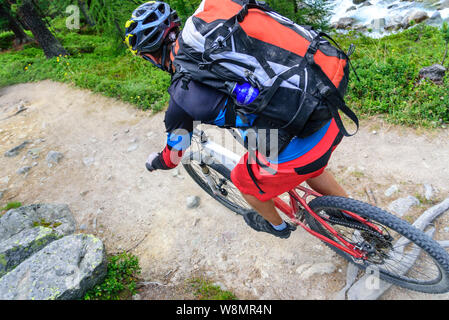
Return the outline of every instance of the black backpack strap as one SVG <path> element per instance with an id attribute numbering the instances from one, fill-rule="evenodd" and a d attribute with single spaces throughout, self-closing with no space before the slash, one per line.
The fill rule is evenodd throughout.
<path id="1" fill-rule="evenodd" d="M 359 122 L 357 117 L 353 111 L 347 106 L 343 98 L 338 90 L 332 82 L 323 71 L 320 66 L 315 63 L 314 56 L 318 50 L 320 43 L 320 35 L 314 38 L 309 47 L 305 56 L 305 59 L 309 65 L 319 78 L 317 82 L 317 87 L 322 97 L 327 103 L 331 112 L 331 113 L 343 135 L 348 136 L 353 136 L 359 131 Z M 343 124 L 340 116 L 337 110 L 340 110 L 352 120 L 356 124 L 357 128 L 356 132 L 352 134 L 349 134 Z"/>

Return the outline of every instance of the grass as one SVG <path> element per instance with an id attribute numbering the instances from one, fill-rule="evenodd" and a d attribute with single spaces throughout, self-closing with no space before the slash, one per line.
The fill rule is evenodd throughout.
<path id="1" fill-rule="evenodd" d="M 86 293 L 83 300 L 127 300 L 131 298 L 131 296 L 137 293 L 136 288 L 136 282 L 141 270 L 138 258 L 134 255 L 123 252 L 123 253 L 109 257 L 108 259 L 107 274 L 103 282 L 97 285 Z"/>
<path id="2" fill-rule="evenodd" d="M 237 297 L 231 292 L 222 289 L 217 285 L 213 284 L 211 281 L 201 278 L 195 278 L 188 280 L 188 284 L 191 288 L 196 298 L 200 300 L 237 300 Z"/>
<path id="3" fill-rule="evenodd" d="M 420 81 L 418 72 L 421 68 L 441 62 L 444 52 L 444 42 L 442 33 L 436 28 L 421 24 L 413 28 L 400 33 L 388 36 L 381 39 L 373 39 L 356 32 L 352 32 L 348 35 L 337 35 L 337 41 L 344 47 L 348 47 L 351 42 L 358 48 L 352 58 L 361 82 L 356 81 L 354 74 L 352 74 L 347 99 L 347 104 L 362 116 L 383 115 L 389 122 L 414 126 L 437 127 L 449 122 L 449 77 L 446 76 L 442 85 L 437 85 L 428 80 Z"/>
<path id="4" fill-rule="evenodd" d="M 347 35 L 336 35 L 337 40 L 344 48 L 353 42 L 357 48 L 352 60 L 360 77 L 359 83 L 352 74 L 346 100 L 349 106 L 361 117 L 379 115 L 389 122 L 408 126 L 439 127 L 449 122 L 449 80 L 447 76 L 441 86 L 428 81 L 420 81 L 418 77 L 420 68 L 440 62 L 444 53 L 444 42 L 442 33 L 436 28 L 424 25 L 418 25 L 406 31 L 379 39 L 373 39 L 356 32 L 351 32 Z M 20 51 L 9 50 L 0 54 L 0 65 L 4 66 L 0 71 L 0 87 L 18 83 L 49 79 L 68 83 L 131 103 L 142 109 L 157 111 L 163 110 L 169 99 L 167 89 L 170 83 L 169 75 L 155 68 L 142 59 L 133 56 L 122 48 L 117 48 L 117 41 L 110 37 L 98 34 L 88 29 L 77 32 L 64 31 L 62 26 L 58 33 L 58 37 L 71 55 L 47 60 L 40 49 L 35 44 L 27 45 Z M 9 38 L 10 33 L 3 36 Z"/>
<path id="5" fill-rule="evenodd" d="M 122 48 L 118 48 L 115 39 L 99 35 L 70 32 L 58 35 L 63 45 L 71 55 L 50 59 L 46 59 L 41 49 L 35 44 L 27 44 L 21 51 L 10 50 L 0 54 L 0 65 L 4 66 L 0 71 L 0 87 L 21 83 L 37 81 L 48 79 L 67 83 L 131 103 L 144 110 L 160 111 L 167 105 L 169 97 L 167 90 L 170 83 L 169 75 L 153 67 L 142 59 L 133 56 Z"/>
<path id="6" fill-rule="evenodd" d="M 22 206 L 22 203 L 18 202 L 11 202 L 2 208 L 0 208 L 0 215 L 4 214 L 5 213 L 9 210 L 18 208 Z"/>

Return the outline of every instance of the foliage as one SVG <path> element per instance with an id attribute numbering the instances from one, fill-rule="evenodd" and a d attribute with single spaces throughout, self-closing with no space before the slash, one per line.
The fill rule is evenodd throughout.
<path id="1" fill-rule="evenodd" d="M 326 31 L 330 29 L 328 16 L 329 17 L 331 6 L 328 0 L 305 0 L 297 2 L 296 0 L 268 0 L 267 2 L 274 10 L 287 17 L 296 23 L 302 25 L 309 25 L 319 30 Z"/>
<path id="2" fill-rule="evenodd" d="M 217 285 L 215 285 L 210 281 L 200 278 L 189 279 L 188 283 L 193 290 L 195 295 L 197 299 L 202 300 L 237 300 L 237 297 L 231 292 L 223 290 Z"/>
<path id="3" fill-rule="evenodd" d="M 0 209 L 0 214 L 2 214 L 6 212 L 11 209 L 15 209 L 21 207 L 22 205 L 22 203 L 18 202 L 12 202 L 8 203 L 5 207 L 1 208 Z"/>
<path id="4" fill-rule="evenodd" d="M 163 109 L 167 103 L 169 98 L 167 91 L 170 81 L 169 75 L 157 69 L 142 59 L 137 58 L 126 52 L 118 55 L 113 44 L 113 39 L 99 35 L 68 33 L 64 35 L 60 34 L 60 39 L 63 45 L 71 55 L 54 58 L 47 60 L 42 51 L 33 44 L 24 46 L 23 50 L 4 54 L 0 54 L 0 64 L 6 68 L 0 68 L 0 87 L 17 83 L 37 81 L 48 79 L 69 83 L 115 98 L 137 105 L 139 108 L 159 111 Z"/>
<path id="5" fill-rule="evenodd" d="M 356 32 L 352 32 L 348 35 L 335 36 L 343 47 L 348 47 L 350 43 L 354 43 L 358 49 L 352 57 L 352 61 L 360 78 L 360 83 L 352 75 L 347 98 L 348 105 L 360 115 L 371 115 L 382 114 L 389 120 L 395 123 L 411 125 L 438 126 L 449 121 L 449 109 L 446 104 L 449 99 L 449 80 L 447 76 L 442 85 L 437 85 L 428 80 L 419 80 L 419 69 L 433 64 L 442 57 L 443 48 L 441 48 L 442 35 L 436 28 L 420 24 L 413 28 L 397 34 L 378 39 L 373 39 Z"/>
<path id="6" fill-rule="evenodd" d="M 441 27 L 441 32 L 443 39 L 445 43 L 445 52 L 441 63 L 443 66 L 448 53 L 449 41 L 449 24 L 446 22 L 444 22 L 442 28 Z"/>
<path id="7" fill-rule="evenodd" d="M 127 299 L 136 293 L 136 280 L 141 271 L 138 259 L 136 256 L 124 252 L 120 254 L 110 257 L 107 266 L 107 274 L 103 282 L 87 292 L 83 300 L 114 300 Z"/>
<path id="8" fill-rule="evenodd" d="M 7 31 L 3 32 L 0 32 L 0 50 L 8 49 L 12 47 L 15 36 L 13 32 L 11 31 Z"/>

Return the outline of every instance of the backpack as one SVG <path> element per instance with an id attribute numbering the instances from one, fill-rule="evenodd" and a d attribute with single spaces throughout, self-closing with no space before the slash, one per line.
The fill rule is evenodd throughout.
<path id="1" fill-rule="evenodd" d="M 324 39 L 328 35 L 316 31 L 308 26 L 301 26 L 275 12 L 263 2 L 251 0 L 203 0 L 196 12 L 187 20 L 184 28 L 173 49 L 175 72 L 172 81 L 182 78 L 186 83 L 192 79 L 213 87 L 231 96 L 236 84 L 248 83 L 259 90 L 259 94 L 253 102 L 247 105 L 241 105 L 234 99 L 225 125 L 231 127 L 235 124 L 235 115 L 255 114 L 269 120 L 272 127 L 284 130 L 293 136 L 306 137 L 317 131 L 334 118 L 343 135 L 350 136 L 343 124 L 339 114 L 339 110 L 345 114 L 359 127 L 357 116 L 347 107 L 343 98 L 348 86 L 350 61 L 348 55 L 328 41 Z"/>

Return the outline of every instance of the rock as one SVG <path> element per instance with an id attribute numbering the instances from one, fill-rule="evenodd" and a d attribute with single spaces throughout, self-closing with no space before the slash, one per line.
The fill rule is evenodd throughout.
<path id="1" fill-rule="evenodd" d="M 389 31 L 393 30 L 394 31 L 399 30 L 402 26 L 403 17 L 399 15 L 394 15 L 396 16 L 388 17 L 386 20 L 386 24 L 384 27 L 385 30 Z"/>
<path id="2" fill-rule="evenodd" d="M 347 12 L 352 11 L 357 9 L 357 7 L 356 6 L 352 6 L 350 7 L 345 11 Z"/>
<path id="3" fill-rule="evenodd" d="M 368 0 L 353 0 L 353 4 L 358 5 L 363 3 L 367 1 Z"/>
<path id="4" fill-rule="evenodd" d="M 411 26 L 412 21 L 416 24 L 417 24 L 424 21 L 428 19 L 429 17 L 426 12 L 418 10 L 414 11 L 403 19 L 402 23 L 402 27 L 405 28 L 407 28 Z"/>
<path id="5" fill-rule="evenodd" d="M 34 149 L 30 149 L 27 154 L 31 156 L 32 159 L 37 159 L 39 157 L 41 150 L 42 149 L 36 148 L 32 148 Z"/>
<path id="6" fill-rule="evenodd" d="M 9 176 L 6 176 L 0 179 L 0 184 L 2 184 L 7 185 L 9 182 Z"/>
<path id="7" fill-rule="evenodd" d="M 340 29 L 346 29 L 350 27 L 354 24 L 356 20 L 354 18 L 348 17 L 342 17 L 344 18 L 340 18 L 336 23 L 335 28 Z"/>
<path id="8" fill-rule="evenodd" d="M 17 170 L 17 173 L 20 174 L 25 174 L 29 172 L 32 168 L 31 166 L 26 166 L 24 167 L 23 167 Z"/>
<path id="9" fill-rule="evenodd" d="M 197 208 L 199 206 L 200 202 L 200 198 L 197 196 L 189 196 L 187 199 L 187 208 L 192 209 Z"/>
<path id="10" fill-rule="evenodd" d="M 25 148 L 25 146 L 32 142 L 31 141 L 27 141 L 29 140 L 25 141 L 21 144 L 11 149 L 4 154 L 7 157 L 14 157 L 18 155 L 21 150 Z"/>
<path id="11" fill-rule="evenodd" d="M 363 3 L 360 7 L 360 8 L 364 7 L 371 6 L 373 5 L 369 2 L 367 1 Z"/>
<path id="12" fill-rule="evenodd" d="M 49 243 L 61 237 L 50 228 L 39 226 L 31 229 L 26 229 L 4 241 L 0 242 L 0 277 L 13 269 L 30 256 L 44 247 Z"/>
<path id="13" fill-rule="evenodd" d="M 388 206 L 388 210 L 395 214 L 396 214 L 401 217 L 411 209 L 411 207 L 415 206 L 420 204 L 420 201 L 416 198 L 412 196 L 409 196 L 405 198 L 400 198 L 394 201 Z"/>
<path id="14" fill-rule="evenodd" d="M 127 152 L 131 152 L 137 150 L 138 148 L 138 144 L 132 144 L 132 145 L 128 147 Z"/>
<path id="15" fill-rule="evenodd" d="M 434 65 L 427 67 L 422 68 L 419 72 L 419 77 L 421 78 L 425 78 L 429 79 L 434 82 L 442 85 L 445 74 L 447 70 L 445 67 L 439 64 L 434 64 Z"/>
<path id="16" fill-rule="evenodd" d="M 386 23 L 386 19 L 384 18 L 378 18 L 380 19 L 376 19 L 372 20 L 371 25 L 373 30 L 376 31 L 380 31 L 385 27 Z"/>
<path id="17" fill-rule="evenodd" d="M 50 151 L 47 155 L 46 159 L 49 167 L 53 166 L 54 164 L 58 164 L 61 159 L 63 158 L 63 154 L 59 152 L 54 151 Z"/>
<path id="18" fill-rule="evenodd" d="M 436 190 L 432 185 L 428 184 L 424 184 L 423 186 L 424 190 L 424 196 L 426 200 L 431 201 L 435 196 Z"/>
<path id="19" fill-rule="evenodd" d="M 6 192 L 6 190 L 0 190 L 0 200 L 1 200 Z"/>
<path id="20" fill-rule="evenodd" d="M 432 26 L 440 26 L 443 24 L 443 20 L 441 15 L 439 11 L 435 11 L 426 22 L 428 24 Z"/>
<path id="21" fill-rule="evenodd" d="M 106 267 L 105 250 L 102 241 L 91 235 L 78 234 L 64 237 L 51 243 L 41 250 L 23 262 L 13 270 L 0 278 L 0 300 L 74 300 L 83 297 L 85 293 L 103 280 L 106 274 Z"/>
<path id="22" fill-rule="evenodd" d="M 449 0 L 443 0 L 441 1 L 436 4 L 435 3 L 435 7 L 437 10 L 441 10 L 449 8 Z"/>
<path id="23" fill-rule="evenodd" d="M 85 166 L 89 166 L 93 164 L 95 160 L 95 159 L 91 157 L 87 157 L 82 159 L 83 163 Z"/>
<path id="24" fill-rule="evenodd" d="M 385 196 L 390 197 L 395 193 L 399 191 L 399 187 L 397 185 L 393 185 L 387 189 L 384 193 Z"/>
<path id="25" fill-rule="evenodd" d="M 306 280 L 313 276 L 317 274 L 320 275 L 333 273 L 336 269 L 335 265 L 333 263 L 327 262 L 329 263 L 324 263 L 310 264 L 310 263 L 299 266 L 296 270 L 296 272 L 300 274 L 299 278 L 302 280 Z"/>
<path id="26" fill-rule="evenodd" d="M 35 224 L 39 224 L 43 222 L 50 223 L 56 226 L 54 230 L 58 235 L 62 236 L 72 234 L 76 228 L 76 223 L 70 210 L 67 205 L 59 204 L 35 204 L 33 205 L 25 206 L 7 211 L 4 215 L 0 217 L 0 241 L 3 241 L 19 233 L 24 230 L 34 228 Z"/>

